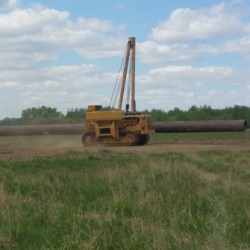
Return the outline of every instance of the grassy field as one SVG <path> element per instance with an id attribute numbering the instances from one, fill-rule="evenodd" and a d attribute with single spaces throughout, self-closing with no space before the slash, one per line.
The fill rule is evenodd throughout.
<path id="1" fill-rule="evenodd" d="M 190 153 L 186 152 L 172 152 L 139 154 L 130 152 L 121 154 L 113 151 L 107 147 L 94 152 L 84 150 L 77 152 L 72 150 L 66 153 L 20 159 L 16 158 L 0 160 L 0 249 L 250 249 L 250 149 L 238 151 L 220 150 L 199 151 Z M 222 142 L 229 143 L 225 134 L 216 134 L 212 136 L 183 134 L 167 136 L 167 143 L 201 143 L 205 141 L 211 143 Z M 21 144 L 27 146 L 28 140 L 31 147 L 36 145 L 37 141 L 43 146 L 60 145 L 61 136 L 55 137 L 45 137 L 14 138 L 10 140 L 0 138 L 0 147 L 16 144 L 15 140 L 19 140 Z M 248 134 L 234 133 L 234 141 L 240 141 L 247 138 Z M 155 135 L 151 143 L 161 143 L 165 140 L 164 135 Z M 73 140 L 66 145 L 74 145 L 74 137 L 69 137 Z"/>

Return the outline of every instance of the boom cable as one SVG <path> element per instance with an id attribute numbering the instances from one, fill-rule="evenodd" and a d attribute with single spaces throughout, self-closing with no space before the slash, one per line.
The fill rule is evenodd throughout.
<path id="1" fill-rule="evenodd" d="M 126 51 L 126 49 L 125 49 L 121 64 L 119 69 L 115 84 L 115 86 L 114 86 L 110 100 L 109 107 L 111 107 L 112 100 L 113 102 L 112 107 L 114 107 L 117 100 L 119 89 L 121 84 L 120 77 L 122 70 L 123 66 L 124 68 L 124 63 Z M 118 83 L 119 80 L 119 85 Z"/>

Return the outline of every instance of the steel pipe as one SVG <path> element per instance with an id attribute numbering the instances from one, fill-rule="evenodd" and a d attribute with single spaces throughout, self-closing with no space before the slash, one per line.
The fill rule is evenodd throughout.
<path id="1" fill-rule="evenodd" d="M 220 132 L 241 131 L 245 131 L 247 127 L 247 123 L 246 120 L 211 120 L 209 121 L 174 121 L 158 122 L 154 122 L 153 121 L 152 126 L 156 133 L 168 133 L 175 132 L 173 133 L 182 132 Z"/>
<path id="2" fill-rule="evenodd" d="M 247 123 L 246 120 L 214 120 L 210 121 L 178 121 L 156 122 L 152 122 L 152 127 L 156 133 L 169 133 L 176 132 L 174 133 L 183 132 L 218 132 L 241 131 L 245 131 L 247 127 Z M 70 135 L 77 134 L 81 135 L 84 130 L 84 124 L 64 124 L 60 125 L 34 125 L 12 126 L 0 126 L 0 136 L 11 136 L 46 135 Z"/>
<path id="3" fill-rule="evenodd" d="M 32 125 L 12 126 L 0 126 L 0 136 L 20 136 L 39 135 L 63 135 L 78 134 L 82 134 L 84 129 L 84 124 L 68 124 L 56 125 L 52 124 L 54 125 Z"/>

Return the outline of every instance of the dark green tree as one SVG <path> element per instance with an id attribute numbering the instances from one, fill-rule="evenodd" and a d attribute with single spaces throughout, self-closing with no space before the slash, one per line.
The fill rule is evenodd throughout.
<path id="1" fill-rule="evenodd" d="M 71 119 L 83 119 L 85 117 L 86 109 L 82 108 L 72 108 L 68 110 L 65 116 L 66 118 Z"/>
<path id="2" fill-rule="evenodd" d="M 18 124 L 54 124 L 63 122 L 64 115 L 55 108 L 54 108 L 43 106 L 39 107 L 34 107 L 26 109 L 22 111 L 21 117 L 18 121 Z"/>

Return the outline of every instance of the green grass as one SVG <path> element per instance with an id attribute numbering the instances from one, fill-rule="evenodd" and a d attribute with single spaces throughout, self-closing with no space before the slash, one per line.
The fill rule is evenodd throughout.
<path id="1" fill-rule="evenodd" d="M 171 153 L 143 155 L 139 156 L 134 154 L 118 155 L 106 149 L 96 153 L 80 152 L 72 152 L 62 155 L 39 157 L 23 160 L 12 159 L 0 161 L 0 249 L 181 249 L 250 249 L 250 151 L 235 152 L 225 151 L 212 151 L 192 153 Z"/>

